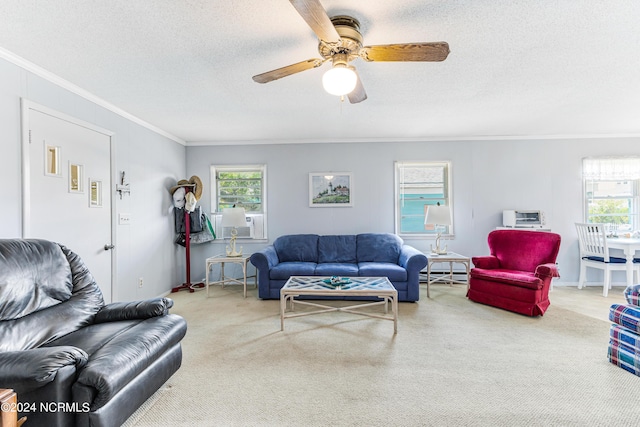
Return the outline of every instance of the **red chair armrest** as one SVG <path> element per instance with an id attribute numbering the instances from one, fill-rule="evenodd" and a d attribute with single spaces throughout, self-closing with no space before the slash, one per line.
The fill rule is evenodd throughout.
<path id="1" fill-rule="evenodd" d="M 493 256 L 483 256 L 479 257 L 472 257 L 473 266 L 477 268 L 488 269 L 496 269 L 500 267 L 500 263 L 497 257 Z"/>
<path id="2" fill-rule="evenodd" d="M 549 263 L 537 266 L 535 272 L 535 276 L 540 278 L 553 277 L 560 277 L 558 269 L 556 264 Z"/>

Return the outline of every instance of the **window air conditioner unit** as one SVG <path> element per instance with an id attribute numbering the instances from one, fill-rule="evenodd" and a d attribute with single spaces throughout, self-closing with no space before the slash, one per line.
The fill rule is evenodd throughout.
<path id="1" fill-rule="evenodd" d="M 264 223 L 265 223 L 263 214 L 253 214 L 246 214 L 246 226 L 237 228 L 238 233 L 236 238 L 247 239 L 265 239 L 266 237 Z M 222 214 L 212 214 L 212 221 L 215 231 L 217 240 L 229 239 L 231 236 L 231 228 L 227 227 L 222 227 Z"/>
<path id="2" fill-rule="evenodd" d="M 237 238 L 254 238 L 254 221 L 253 217 L 246 216 L 246 226 L 242 227 L 237 227 Z M 222 227 L 222 238 L 231 238 L 231 233 L 232 227 Z"/>

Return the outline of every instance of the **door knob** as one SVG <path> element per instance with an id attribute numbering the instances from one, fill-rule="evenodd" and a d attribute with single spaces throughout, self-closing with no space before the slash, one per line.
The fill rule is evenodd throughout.
<path id="1" fill-rule="evenodd" d="M 104 246 L 104 250 L 106 251 L 110 250 L 114 248 L 114 245 L 112 244 L 105 244 Z"/>

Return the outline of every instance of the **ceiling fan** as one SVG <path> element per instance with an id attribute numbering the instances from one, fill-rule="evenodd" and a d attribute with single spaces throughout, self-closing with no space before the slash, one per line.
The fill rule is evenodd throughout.
<path id="1" fill-rule="evenodd" d="M 253 76 L 254 82 L 267 83 L 300 72 L 318 67 L 330 60 L 333 67 L 323 75 L 323 85 L 329 93 L 340 96 L 346 95 L 352 104 L 358 103 L 367 99 L 366 92 L 356 71 L 349 63 L 359 57 L 368 62 L 394 61 L 398 62 L 411 61 L 434 62 L 445 60 L 450 52 L 447 42 L 414 43 L 362 46 L 363 38 L 361 34 L 359 21 L 353 17 L 342 15 L 329 18 L 319 0 L 290 0 L 290 2 L 319 38 L 318 50 L 322 58 L 310 59 L 260 74 Z"/>

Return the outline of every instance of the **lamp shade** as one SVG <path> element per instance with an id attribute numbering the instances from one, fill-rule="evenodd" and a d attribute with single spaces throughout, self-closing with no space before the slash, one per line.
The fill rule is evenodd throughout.
<path id="1" fill-rule="evenodd" d="M 223 208 L 222 213 L 222 227 L 242 227 L 246 226 L 245 208 Z"/>
<path id="2" fill-rule="evenodd" d="M 425 216 L 424 224 L 445 225 L 452 225 L 451 216 L 451 212 L 449 206 L 439 205 L 432 205 L 428 207 L 427 212 Z"/>
<path id="3" fill-rule="evenodd" d="M 355 88 L 357 81 L 357 76 L 353 69 L 346 66 L 336 65 L 325 73 L 322 80 L 324 89 L 332 95 L 341 96 L 351 93 Z"/>

